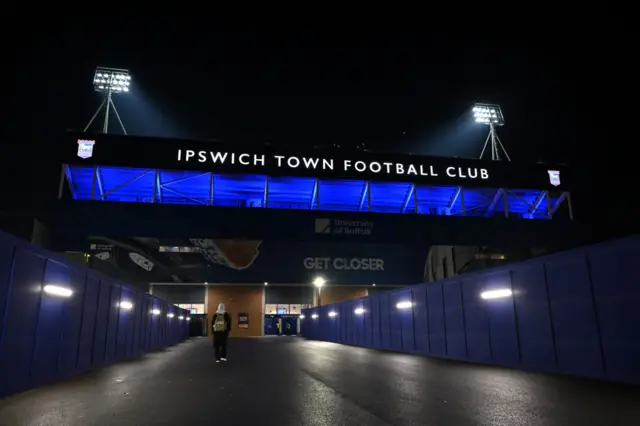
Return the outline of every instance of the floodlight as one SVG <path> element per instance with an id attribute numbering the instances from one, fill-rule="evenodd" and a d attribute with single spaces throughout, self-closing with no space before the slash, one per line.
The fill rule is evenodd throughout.
<path id="1" fill-rule="evenodd" d="M 154 309 L 150 312 L 152 313 L 150 314 L 157 315 L 155 316 L 160 315 L 161 311 L 158 309 Z"/>
<path id="2" fill-rule="evenodd" d="M 358 308 L 354 310 L 354 313 L 357 315 L 361 315 L 365 312 L 363 308 Z"/>
<path id="3" fill-rule="evenodd" d="M 304 316 L 306 315 L 303 314 L 299 315 L 300 320 L 301 319 L 304 319 L 306 317 Z"/>
<path id="4" fill-rule="evenodd" d="M 314 319 L 317 319 L 318 318 L 318 314 L 314 314 L 316 313 L 312 314 L 312 316 L 310 316 Z"/>
<path id="5" fill-rule="evenodd" d="M 333 317 L 337 316 L 337 312 L 333 311 L 329 312 L 328 315 L 329 317 Z"/>
<path id="6" fill-rule="evenodd" d="M 180 320 L 184 320 L 184 316 L 180 316 L 179 319 Z"/>
<path id="7" fill-rule="evenodd" d="M 484 104 L 475 104 L 472 111 L 473 111 L 476 122 L 485 124 L 489 125 L 504 126 L 504 118 L 500 106 L 496 105 Z"/>
<path id="8" fill-rule="evenodd" d="M 95 72 L 93 83 L 96 91 L 104 93 L 119 93 L 128 92 L 131 81 L 131 77 L 128 70 L 124 69 L 118 69 L 102 67 L 98 67 Z"/>
<path id="9" fill-rule="evenodd" d="M 505 126 L 504 118 L 500 106 L 495 104 L 475 103 L 472 109 L 473 115 L 477 123 L 488 125 L 490 130 L 479 158 L 482 159 L 486 150 L 490 142 L 491 148 L 491 160 L 500 160 L 500 149 L 508 161 L 511 161 L 509 156 L 497 135 L 496 126 Z"/>
<path id="10" fill-rule="evenodd" d="M 168 313 L 167 316 L 169 318 L 174 318 L 175 315 L 172 313 Z"/>
<path id="11" fill-rule="evenodd" d="M 192 318 L 188 317 L 187 316 L 186 321 L 190 321 L 191 319 Z"/>
<path id="12" fill-rule="evenodd" d="M 95 91 L 105 94 L 103 100 L 99 107 L 94 114 L 84 130 L 86 132 L 100 112 L 104 108 L 105 112 L 104 114 L 103 133 L 108 133 L 109 114 L 110 108 L 112 108 L 120 125 L 125 135 L 127 134 L 126 130 L 121 120 L 112 98 L 113 94 L 130 92 L 131 76 L 128 70 L 124 69 L 120 69 L 103 67 L 97 67 L 94 75 L 93 84 Z"/>

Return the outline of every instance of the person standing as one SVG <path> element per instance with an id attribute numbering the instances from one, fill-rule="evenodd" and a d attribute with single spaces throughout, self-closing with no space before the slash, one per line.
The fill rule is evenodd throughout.
<path id="1" fill-rule="evenodd" d="M 213 333 L 213 341 L 216 360 L 216 364 L 221 361 L 226 362 L 227 360 L 227 348 L 228 336 L 231 329 L 231 317 L 228 312 L 226 312 L 224 303 L 220 303 L 216 312 L 213 317 L 212 323 Z"/>

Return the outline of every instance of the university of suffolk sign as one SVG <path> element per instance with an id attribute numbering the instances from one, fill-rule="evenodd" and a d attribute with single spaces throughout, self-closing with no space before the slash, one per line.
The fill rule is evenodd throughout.
<path id="1" fill-rule="evenodd" d="M 331 158 L 277 155 L 237 153 L 214 151 L 200 151 L 177 149 L 177 163 L 189 163 L 210 164 L 216 166 L 229 166 L 274 169 L 318 171 L 317 172 L 344 174 L 352 174 L 357 173 L 376 174 L 384 176 L 415 176 L 456 179 L 489 180 L 489 169 L 474 167 L 444 166 L 437 166 L 429 164 L 352 160 L 347 159 L 337 160 Z"/>

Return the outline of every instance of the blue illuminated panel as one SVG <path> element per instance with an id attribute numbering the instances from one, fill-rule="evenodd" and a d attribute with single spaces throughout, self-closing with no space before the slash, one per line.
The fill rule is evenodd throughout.
<path id="1" fill-rule="evenodd" d="M 460 216 L 505 217 L 505 201 L 509 217 L 527 219 L 549 219 L 549 212 L 555 212 L 566 196 L 561 193 L 549 194 L 543 191 L 508 189 L 463 188 L 454 186 L 428 186 L 405 183 L 385 183 L 354 180 L 337 180 L 296 177 L 268 177 L 264 175 L 230 175 L 183 171 L 171 171 L 114 167 L 97 167 L 94 174 L 94 167 L 67 166 L 66 176 L 73 198 L 79 200 L 93 199 L 114 202 L 177 204 L 236 207 L 342 211 Z"/>

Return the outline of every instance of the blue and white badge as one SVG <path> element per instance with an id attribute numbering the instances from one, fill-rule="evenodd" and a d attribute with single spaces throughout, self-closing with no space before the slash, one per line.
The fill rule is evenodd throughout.
<path id="1" fill-rule="evenodd" d="M 550 184 L 554 186 L 558 186 L 561 184 L 560 175 L 560 171 L 554 170 L 548 170 Z"/>
<path id="2" fill-rule="evenodd" d="M 79 158 L 86 159 L 92 157 L 94 145 L 95 145 L 95 141 L 94 140 L 90 140 L 78 139 L 78 149 L 77 154 Z"/>

